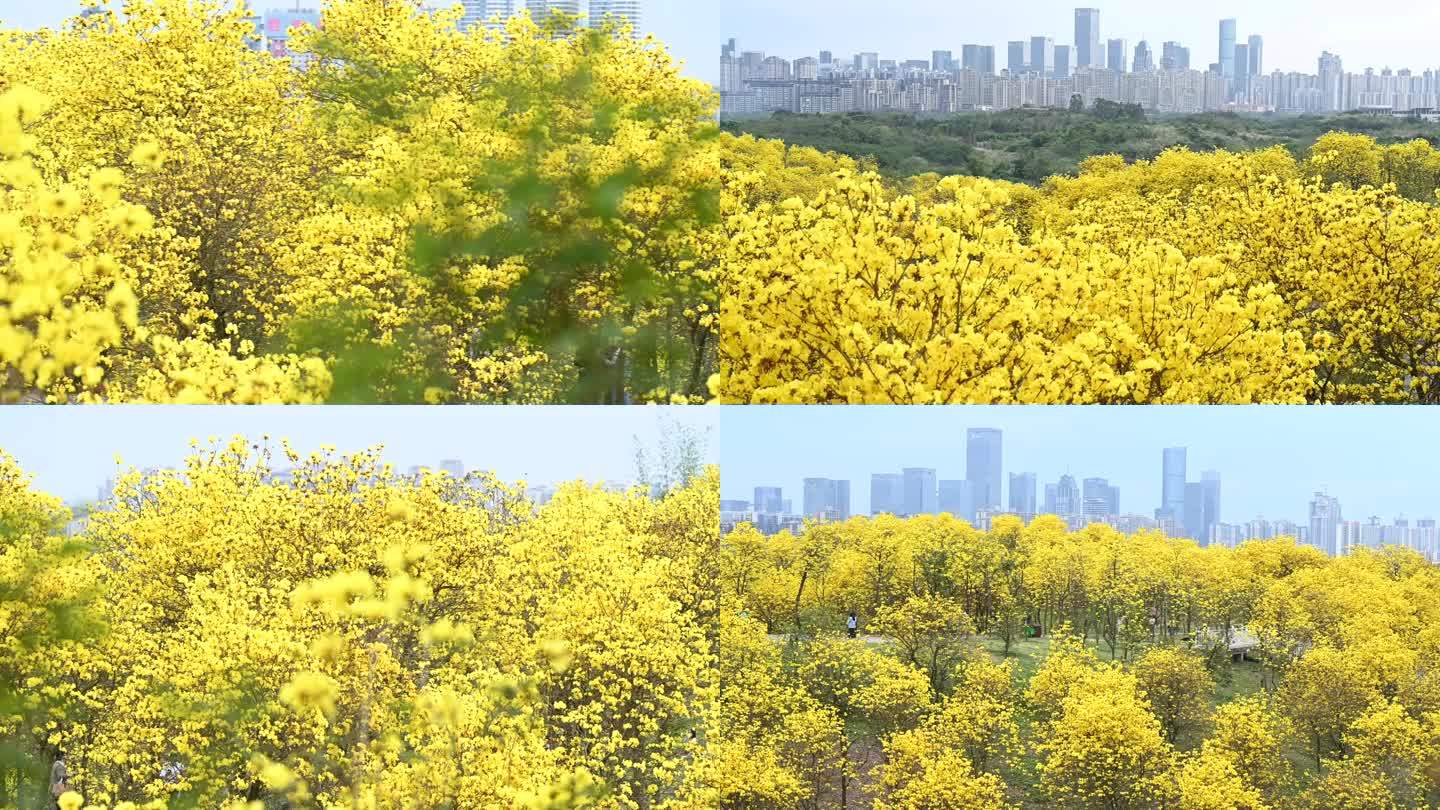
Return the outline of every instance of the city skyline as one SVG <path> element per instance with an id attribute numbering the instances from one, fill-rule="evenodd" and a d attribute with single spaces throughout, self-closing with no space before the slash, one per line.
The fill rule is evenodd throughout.
<path id="1" fill-rule="evenodd" d="M 490 406 L 437 408 L 429 406 L 327 406 L 323 408 L 271 406 L 192 406 L 184 408 L 116 405 L 102 408 L 7 407 L 0 449 L 14 457 L 38 489 L 73 503 L 91 500 L 106 480 L 116 475 L 115 455 L 124 463 L 118 470 L 176 467 L 189 452 L 191 438 L 205 442 L 212 436 L 224 441 L 239 433 L 255 440 L 268 433 L 277 452 L 282 437 L 303 454 L 331 444 L 343 456 L 384 444 L 384 457 L 400 474 L 415 465 L 436 468 L 446 459 L 460 460 L 468 471 L 491 471 L 508 483 L 553 484 L 582 478 L 590 482 L 629 483 L 636 479 L 635 437 L 650 449 L 658 444 L 663 418 L 705 435 L 704 462 L 718 462 L 716 415 L 710 409 L 675 407 L 636 409 L 599 406 Z M 271 459 L 277 470 L 290 466 L 281 455 Z"/>
<path id="2" fill-rule="evenodd" d="M 871 473 L 901 473 L 904 468 L 936 469 L 936 480 L 960 480 L 966 477 L 966 430 L 991 427 L 1004 432 L 1003 475 L 1035 473 L 1039 492 L 1068 472 L 1078 483 L 1101 477 L 1121 491 L 1121 512 L 1149 516 L 1162 505 L 1163 453 L 1166 448 L 1187 447 L 1187 484 L 1202 484 L 1205 471 L 1218 471 L 1224 483 L 1218 523 L 1243 524 L 1260 517 L 1305 524 L 1312 496 L 1322 490 L 1342 502 L 1346 519 L 1440 517 L 1440 475 L 1426 463 L 1440 457 L 1440 441 L 1427 438 L 1423 414 L 1403 412 L 1375 420 L 1369 407 L 1294 413 L 1295 409 L 1256 407 L 1215 409 L 1195 408 L 971 407 L 905 413 L 902 425 L 884 420 L 885 408 L 844 409 L 808 408 L 752 408 L 722 417 L 726 439 L 721 449 L 722 499 L 748 501 L 755 486 L 778 486 L 798 509 L 803 478 L 850 480 L 850 512 L 869 515 Z M 1350 435 L 1351 441 L 1327 446 L 1314 440 L 1314 435 Z M 865 445 L 847 445 L 836 436 L 866 436 Z M 1130 437 L 1123 445 L 1106 438 L 1122 430 Z"/>
<path id="3" fill-rule="evenodd" d="M 1422 31 L 1440 26 L 1440 5 L 1356 12 L 1353 5 L 1332 0 L 1278 0 L 1262 5 L 1232 1 L 1200 6 L 1160 6 L 1139 0 L 1083 4 L 1037 0 L 1024 6 L 958 6 L 938 0 L 908 0 L 886 6 L 887 14 L 875 15 L 873 3 L 850 0 L 792 0 L 780 8 L 760 0 L 728 0 L 720 40 L 736 37 L 747 50 L 760 50 L 792 58 L 828 50 L 840 55 L 874 51 L 895 60 L 924 59 L 937 49 L 959 52 L 964 42 L 995 46 L 1002 68 L 1007 42 L 1049 36 L 1058 45 L 1074 45 L 1075 11 L 1091 7 L 1100 11 L 1096 35 L 1102 49 L 1110 39 L 1127 39 L 1131 56 L 1140 39 L 1147 41 L 1158 62 L 1163 42 L 1177 42 L 1191 49 L 1192 67 L 1203 70 L 1219 59 L 1218 22 L 1223 19 L 1236 19 L 1238 28 L 1237 44 L 1246 45 L 1251 34 L 1265 36 L 1264 70 L 1314 72 L 1318 55 L 1327 51 L 1341 55 L 1348 66 L 1422 70 L 1440 65 L 1440 55 Z"/>

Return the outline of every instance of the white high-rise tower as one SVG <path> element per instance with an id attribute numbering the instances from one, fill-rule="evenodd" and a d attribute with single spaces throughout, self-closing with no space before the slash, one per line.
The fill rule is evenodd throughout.
<path id="1" fill-rule="evenodd" d="M 590 26 L 597 26 L 603 23 L 607 17 L 614 17 L 618 21 L 622 19 L 629 22 L 638 37 L 641 33 L 641 0 L 590 0 L 589 21 Z"/>

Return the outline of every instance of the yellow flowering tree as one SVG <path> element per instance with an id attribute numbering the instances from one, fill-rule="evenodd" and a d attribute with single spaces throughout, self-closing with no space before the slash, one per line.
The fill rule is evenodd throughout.
<path id="1" fill-rule="evenodd" d="M 75 791 L 96 807 L 129 800 L 218 807 L 283 798 L 293 805 L 337 807 L 698 808 L 711 801 L 707 728 L 718 690 L 713 600 L 708 597 L 719 480 L 712 468 L 660 499 L 571 483 L 541 510 L 490 476 L 396 475 L 372 451 L 343 457 L 326 450 L 302 457 L 286 448 L 280 471 L 266 446 L 237 441 L 198 448 L 180 470 L 123 474 L 110 498 L 88 516 L 82 536 L 93 551 L 78 561 L 97 591 L 95 609 L 107 632 L 58 656 L 48 648 L 44 678 L 64 708 L 35 729 L 46 751 L 65 757 Z"/>

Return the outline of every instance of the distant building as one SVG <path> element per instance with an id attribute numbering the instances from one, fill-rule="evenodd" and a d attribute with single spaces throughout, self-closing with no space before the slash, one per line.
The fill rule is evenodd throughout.
<path id="1" fill-rule="evenodd" d="M 1033 473 L 1012 473 L 1009 477 L 1009 508 L 1012 513 L 1026 517 L 1037 515 L 1037 476 Z"/>
<path id="2" fill-rule="evenodd" d="M 613 18 L 617 23 L 628 24 L 633 28 L 633 35 L 642 36 L 642 5 L 641 0 L 590 0 L 589 17 L 589 25 L 598 26 Z"/>
<path id="3" fill-rule="evenodd" d="M 836 480 L 824 478 L 806 478 L 804 482 L 803 507 L 802 516 L 830 521 L 841 521 L 848 520 L 851 514 L 850 501 L 850 482 L 846 480 Z"/>
<path id="4" fill-rule="evenodd" d="M 1099 26 L 1100 10 L 1093 8 L 1076 8 L 1075 13 L 1074 36 L 1075 68 L 1101 67 L 1103 63 Z"/>
<path id="5" fill-rule="evenodd" d="M 1232 80 L 1236 79 L 1236 56 L 1235 51 L 1237 39 L 1237 22 L 1234 18 L 1221 20 L 1219 26 L 1219 55 L 1218 62 L 1221 74 L 1227 79 Z"/>
<path id="6" fill-rule="evenodd" d="M 966 479 L 970 481 L 974 508 L 978 510 L 983 508 L 997 511 L 1003 508 L 1002 493 L 1002 452 L 1003 436 L 1001 430 L 985 428 L 972 428 L 967 431 Z"/>
<path id="7" fill-rule="evenodd" d="M 1122 74 L 1126 73 L 1129 62 L 1128 40 L 1123 38 L 1107 40 L 1107 66 L 1111 71 Z"/>
<path id="8" fill-rule="evenodd" d="M 941 480 L 938 485 L 939 512 L 943 514 L 949 514 L 975 525 L 975 509 L 970 481 L 960 480 Z"/>
<path id="9" fill-rule="evenodd" d="M 1309 521 L 1308 544 L 1332 556 L 1337 554 L 1337 533 L 1339 525 L 1343 519 L 1339 500 L 1317 491 L 1311 501 L 1309 509 Z"/>
<path id="10" fill-rule="evenodd" d="M 265 16 L 264 33 L 269 51 L 274 57 L 288 59 L 299 69 L 306 69 L 312 60 L 309 54 L 295 52 L 291 46 L 292 37 L 296 31 L 308 25 L 317 29 L 321 27 L 321 12 L 313 8 L 296 8 L 294 9 L 271 9 Z"/>
<path id="11" fill-rule="evenodd" d="M 909 516 L 938 513 L 936 470 L 927 468 L 908 468 L 903 470 L 903 485 L 904 489 L 903 514 Z"/>
<path id="12" fill-rule="evenodd" d="M 1028 68 L 1029 72 L 1045 75 L 1053 75 L 1055 67 L 1055 44 L 1053 38 L 1038 36 L 1030 38 L 1029 53 L 1029 63 Z"/>
<path id="13" fill-rule="evenodd" d="M 776 515 L 782 514 L 786 511 L 784 505 L 782 489 L 778 487 L 755 487 L 754 492 L 754 510 L 757 514 Z"/>
<path id="14" fill-rule="evenodd" d="M 899 474 L 874 473 L 871 480 L 871 515 L 889 514 L 899 516 L 905 514 L 904 504 L 905 482 L 904 476 Z"/>

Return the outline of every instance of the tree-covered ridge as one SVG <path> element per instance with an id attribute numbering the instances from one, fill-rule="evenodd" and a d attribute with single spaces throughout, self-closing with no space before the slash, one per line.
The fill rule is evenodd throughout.
<path id="1" fill-rule="evenodd" d="M 721 808 L 875 808 L 914 810 L 1057 806 L 1094 808 L 1420 808 L 1440 800 L 1440 685 L 1436 623 L 1440 569 L 1410 550 L 1390 548 L 1333 559 L 1286 538 L 1209 549 L 1151 532 L 1125 537 L 1103 524 L 1071 533 L 1055 518 L 1000 518 L 988 532 L 944 516 L 858 518 L 767 538 L 745 525 L 722 538 L 721 761 L 731 765 L 721 789 Z M 843 636 L 850 613 L 858 616 L 858 639 Z"/>
<path id="2" fill-rule="evenodd" d="M 306 71 L 254 48 L 245 5 L 218 0 L 110 0 L 57 30 L 6 32 L 0 43 L 0 158 L 0 398 L 6 401 L 297 402 L 668 402 L 702 398 L 715 361 L 713 269 L 701 234 L 713 224 L 718 186 L 711 90 L 683 76 L 661 44 L 604 30 L 575 29 L 573 20 L 514 18 L 505 31 L 457 31 L 458 11 L 429 12 L 411 0 L 331 0 L 323 6 L 323 31 L 298 30 L 289 44 L 308 58 Z"/>
<path id="3" fill-rule="evenodd" d="M 712 806 L 707 733 L 718 688 L 716 563 L 718 472 L 712 467 L 659 498 L 572 482 L 538 510 L 515 488 L 486 475 L 397 475 L 372 451 L 343 456 L 328 450 L 306 455 L 238 440 L 198 447 L 179 470 L 125 474 L 67 539 L 68 510 L 34 489 L 14 461 L 0 453 L 0 704 L 0 799 L 6 806 L 45 807 L 55 761 L 63 762 L 66 807 L 121 808 L 457 808 L 689 810 Z"/>
<path id="4" fill-rule="evenodd" d="M 722 402 L 897 403 L 1432 403 L 1440 400 L 1440 200 L 1440 152 L 1422 140 L 1383 146 L 1368 136 L 1328 132 L 1300 160 L 1280 147 L 1245 152 L 1168 150 L 1153 160 L 1128 163 L 1119 154 L 1086 158 L 1076 176 L 1056 175 L 1039 187 L 963 176 L 886 179 L 851 157 L 744 136 L 725 136 L 723 207 L 727 230 L 720 316 L 722 368 L 711 389 Z"/>
<path id="5" fill-rule="evenodd" d="M 1116 153 L 1129 161 L 1153 159 L 1169 148 L 1183 147 L 1197 152 L 1214 150 L 1243 151 L 1281 146 L 1297 157 L 1303 156 L 1323 134 L 1334 131 L 1370 135 L 1383 144 L 1403 143 L 1419 138 L 1440 146 L 1440 125 L 1415 120 L 1355 114 L 1335 116 L 1265 116 L 1216 113 L 1181 116 L 1148 116 L 1124 105 L 1104 102 L 1084 112 L 1043 109 L 1028 109 L 927 118 L 897 113 L 866 113 L 807 115 L 787 113 L 723 122 L 723 129 L 734 134 L 747 134 L 870 160 L 889 178 L 929 173 L 967 175 L 1036 184 L 1055 174 L 1074 174 L 1087 157 Z"/>

